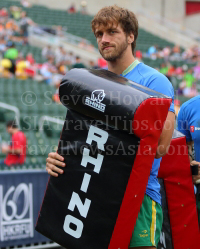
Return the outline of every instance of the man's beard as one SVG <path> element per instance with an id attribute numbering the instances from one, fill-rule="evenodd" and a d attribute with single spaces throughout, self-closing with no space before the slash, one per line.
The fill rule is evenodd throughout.
<path id="1" fill-rule="evenodd" d="M 101 52 L 100 48 L 99 51 L 103 58 L 107 61 L 116 61 L 114 60 L 119 59 L 127 48 L 128 47 L 128 43 L 127 39 L 122 43 L 120 44 L 118 48 L 114 47 L 113 48 L 112 47 L 113 51 L 104 54 L 102 50 Z"/>

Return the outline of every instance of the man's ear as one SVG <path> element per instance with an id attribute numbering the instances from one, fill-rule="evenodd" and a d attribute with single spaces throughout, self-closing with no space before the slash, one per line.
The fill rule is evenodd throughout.
<path id="1" fill-rule="evenodd" d="M 130 44 L 134 42 L 134 34 L 132 33 L 131 32 L 128 36 L 128 43 Z"/>

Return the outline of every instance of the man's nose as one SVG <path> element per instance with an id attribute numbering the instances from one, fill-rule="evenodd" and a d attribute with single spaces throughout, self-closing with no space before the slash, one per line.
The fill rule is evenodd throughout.
<path id="1" fill-rule="evenodd" d="M 110 36 L 107 34 L 105 32 L 102 36 L 102 43 L 109 43 L 110 41 Z"/>

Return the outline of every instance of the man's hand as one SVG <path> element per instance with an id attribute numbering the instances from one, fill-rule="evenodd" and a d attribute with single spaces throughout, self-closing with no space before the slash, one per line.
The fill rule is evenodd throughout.
<path id="1" fill-rule="evenodd" d="M 2 145 L 2 153 L 4 154 L 8 154 L 9 150 L 9 146 L 7 145 Z"/>
<path id="2" fill-rule="evenodd" d="M 200 162 L 195 161 L 193 160 L 190 164 L 191 166 L 196 165 L 198 165 L 198 175 L 194 175 L 192 176 L 193 180 L 193 184 L 200 184 Z"/>
<path id="3" fill-rule="evenodd" d="M 49 174 L 55 177 L 58 177 L 58 173 L 61 174 L 63 174 L 64 171 L 56 166 L 64 167 L 66 166 L 64 162 L 63 163 L 64 159 L 62 156 L 61 156 L 56 152 L 52 152 L 48 154 L 48 158 L 46 160 L 46 170 L 48 173 Z"/>

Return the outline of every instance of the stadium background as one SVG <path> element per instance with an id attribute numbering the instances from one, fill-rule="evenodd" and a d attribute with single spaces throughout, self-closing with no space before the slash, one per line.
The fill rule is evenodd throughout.
<path id="1" fill-rule="evenodd" d="M 199 94 L 200 90 L 200 25 L 200 1 L 170 0 L 125 0 L 89 1 L 74 0 L 75 13 L 70 13 L 71 1 L 63 0 L 42 0 L 16 1 L 6 0 L 0 2 L 0 10 L 5 7 L 8 15 L 0 16 L 1 24 L 3 24 L 6 31 L 6 23 L 11 19 L 18 28 L 17 33 L 4 34 L 0 42 L 0 46 L 5 43 L 7 50 L 9 41 L 14 43 L 18 51 L 18 62 L 30 62 L 16 68 L 15 74 L 10 74 L 9 67 L 2 63 L 5 51 L 1 50 L 0 79 L 0 125 L 1 143 L 8 143 L 10 138 L 5 125 L 8 120 L 15 119 L 19 122 L 20 128 L 26 135 L 28 142 L 27 156 L 25 164 L 12 167 L 0 166 L 0 180 L 5 174 L 12 175 L 21 172 L 45 172 L 45 159 L 49 152 L 56 150 L 62 126 L 67 110 L 58 102 L 56 93 L 59 85 L 59 81 L 64 73 L 74 67 L 77 55 L 81 58 L 81 62 L 87 67 L 97 67 L 105 64 L 99 60 L 100 56 L 98 52 L 95 38 L 90 28 L 90 23 L 94 14 L 104 6 L 115 4 L 132 10 L 138 16 L 140 29 L 136 49 L 136 57 L 148 65 L 155 68 L 165 74 L 171 81 L 174 87 L 177 108 L 188 99 Z M 31 20 L 28 30 L 28 37 L 20 32 L 20 18 L 14 18 L 11 14 L 10 6 L 16 6 L 21 8 L 20 12 L 26 11 L 27 17 Z M 52 54 L 54 58 L 51 69 L 46 69 L 50 65 L 46 65 L 50 55 L 44 50 L 50 45 Z M 63 53 L 65 59 L 56 65 L 56 52 Z M 33 243 L 33 247 L 43 242 L 41 240 Z M 45 70 L 49 70 L 51 74 L 46 78 Z M 0 160 L 6 156 L 1 153 Z M 62 52 L 59 51 L 59 46 L 62 46 Z M 28 8 L 26 2 L 31 4 Z"/>

